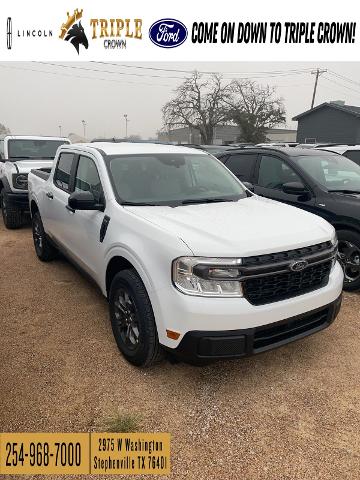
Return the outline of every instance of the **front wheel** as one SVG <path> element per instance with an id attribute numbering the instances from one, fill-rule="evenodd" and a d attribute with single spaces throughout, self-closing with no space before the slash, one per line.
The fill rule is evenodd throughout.
<path id="1" fill-rule="evenodd" d="M 343 267 L 344 273 L 344 290 L 351 291 L 360 290 L 360 235 L 354 232 L 346 230 L 340 230 L 337 232 L 338 240 L 338 248 L 340 261 Z"/>
<path id="2" fill-rule="evenodd" d="M 21 227 L 23 222 L 23 214 L 21 210 L 17 207 L 11 204 L 8 199 L 7 195 L 4 189 L 0 192 L 0 200 L 4 224 L 7 229 L 15 229 Z"/>
<path id="3" fill-rule="evenodd" d="M 159 361 L 162 356 L 162 350 L 159 343 L 155 320 L 150 300 L 145 287 L 137 273 L 133 270 L 124 270 L 115 275 L 110 288 L 109 301 L 110 317 L 113 333 L 118 347 L 125 359 L 134 365 L 145 367 L 150 366 Z"/>

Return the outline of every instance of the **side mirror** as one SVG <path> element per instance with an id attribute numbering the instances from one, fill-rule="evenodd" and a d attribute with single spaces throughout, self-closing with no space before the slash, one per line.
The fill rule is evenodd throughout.
<path id="1" fill-rule="evenodd" d="M 284 193 L 295 195 L 301 195 L 308 194 L 309 192 L 302 182 L 289 182 L 283 184 L 282 189 Z"/>
<path id="2" fill-rule="evenodd" d="M 103 210 L 104 206 L 96 201 L 94 195 L 89 191 L 77 191 L 69 195 L 68 201 L 68 205 L 71 209 L 76 210 Z"/>
<path id="3" fill-rule="evenodd" d="M 242 182 L 245 187 L 252 192 L 254 192 L 254 185 L 250 182 L 242 181 L 244 182 Z"/>

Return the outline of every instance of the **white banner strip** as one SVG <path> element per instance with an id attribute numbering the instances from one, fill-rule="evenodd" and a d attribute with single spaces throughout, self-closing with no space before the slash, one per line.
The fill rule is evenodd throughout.
<path id="1" fill-rule="evenodd" d="M 0 61 L 27 61 L 31 60 L 74 61 L 188 61 L 351 61 L 358 60 L 360 50 L 359 27 L 359 3 L 352 0 L 346 2 L 314 1 L 304 0 L 297 6 L 292 2 L 281 0 L 274 2 L 263 0 L 252 2 L 227 1 L 220 4 L 213 2 L 179 2 L 135 0 L 130 2 L 82 0 L 65 2 L 3 0 L 0 15 Z"/>

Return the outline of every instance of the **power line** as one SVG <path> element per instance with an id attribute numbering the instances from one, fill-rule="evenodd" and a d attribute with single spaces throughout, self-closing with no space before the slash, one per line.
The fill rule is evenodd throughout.
<path id="1" fill-rule="evenodd" d="M 36 63 L 62 68 L 68 68 L 78 70 L 83 70 L 91 72 L 104 73 L 116 75 L 143 77 L 169 79 L 184 80 L 188 77 L 182 76 L 167 76 L 148 74 L 143 75 L 141 74 L 106 70 L 89 68 L 78 66 L 47 62 L 33 62 Z M 259 75 L 249 76 L 242 76 L 238 73 L 233 72 L 233 73 L 226 72 L 223 74 L 235 76 L 236 74 L 239 78 L 246 79 L 256 79 L 279 77 L 297 75 L 301 74 L 308 73 L 309 69 L 307 70 L 299 70 L 279 71 L 259 72 L 258 71 Z M 90 62 L 93 63 L 97 63 L 114 66 L 121 67 L 122 65 L 114 63 L 102 62 Z M 127 66 L 130 68 L 143 68 L 140 66 L 133 66 L 135 67 Z M 153 68 L 151 67 L 143 67 L 146 68 Z M 214 74 L 220 72 L 213 72 Z M 192 73 L 190 70 L 188 73 Z"/>
<path id="2" fill-rule="evenodd" d="M 23 71 L 27 71 L 46 74 L 55 75 L 59 75 L 68 77 L 73 78 L 85 79 L 110 82 L 121 84 L 125 83 L 128 84 L 135 85 L 154 86 L 169 87 L 173 88 L 173 85 L 166 84 L 152 83 L 137 82 L 133 82 L 126 80 L 117 80 L 105 78 L 94 77 L 69 74 L 61 72 L 54 72 L 36 69 L 27 68 L 21 67 L 17 67 L 6 65 L 0 64 L 0 68 L 5 68 Z"/>
<path id="3" fill-rule="evenodd" d="M 343 80 L 349 83 L 356 84 L 354 85 L 360 86 L 360 82 L 357 82 L 350 78 L 339 74 L 330 70 L 329 69 L 329 74 L 335 76 L 335 77 Z"/>
<path id="4" fill-rule="evenodd" d="M 180 77 L 174 76 L 172 77 L 168 76 L 166 77 L 158 75 L 143 75 L 134 73 L 118 72 L 88 68 L 79 66 L 59 64 L 58 63 L 42 62 L 32 62 L 34 63 L 46 65 L 53 66 L 61 68 L 66 68 L 79 70 L 83 70 L 93 72 L 112 74 L 119 75 L 142 77 L 156 78 L 169 79 L 169 78 L 182 80 L 186 77 Z"/>
<path id="5" fill-rule="evenodd" d="M 324 79 L 328 81 L 341 87 L 356 93 L 359 95 L 360 95 L 360 91 L 358 90 L 356 90 L 348 86 L 341 84 L 334 80 L 325 76 L 324 75 Z"/>
<path id="6" fill-rule="evenodd" d="M 208 71 L 200 71 L 196 69 L 191 70 L 169 69 L 170 68 L 150 67 L 144 66 L 104 62 L 92 61 L 91 63 L 116 66 L 116 67 L 129 68 L 158 71 L 170 72 L 183 73 L 191 74 L 196 70 L 201 74 L 211 75 L 215 74 L 230 75 L 243 75 L 244 73 L 249 74 L 278 74 L 280 75 L 285 74 L 306 73 L 312 70 L 311 68 L 301 69 L 278 70 L 262 71 L 239 72 L 235 72 L 229 71 L 230 72 Z"/>

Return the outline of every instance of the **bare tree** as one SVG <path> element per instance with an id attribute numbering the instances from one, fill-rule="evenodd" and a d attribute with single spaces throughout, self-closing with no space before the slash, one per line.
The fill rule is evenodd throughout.
<path id="1" fill-rule="evenodd" d="M 128 142 L 129 141 L 132 142 L 136 142 L 143 139 L 142 138 L 141 136 L 137 134 L 134 134 L 127 137 Z"/>
<path id="2" fill-rule="evenodd" d="M 11 134 L 10 129 L 7 128 L 7 127 L 0 123 L 0 134 L 5 135 Z"/>
<path id="3" fill-rule="evenodd" d="M 260 86 L 255 82 L 248 80 L 234 80 L 231 82 L 232 98 L 228 105 L 228 120 L 238 125 L 240 130 L 239 141 L 258 143 L 266 140 L 266 131 L 278 125 L 284 124 L 286 120 L 285 111 L 282 98 L 277 98 L 275 88 L 268 86 Z"/>
<path id="4" fill-rule="evenodd" d="M 190 130 L 195 129 L 200 132 L 201 142 L 205 144 L 212 144 L 215 127 L 228 119 L 227 106 L 231 99 L 231 89 L 230 85 L 222 85 L 221 76 L 215 74 L 208 78 L 204 79 L 202 75 L 195 71 L 190 78 L 186 79 L 175 91 L 176 95 L 173 99 L 166 103 L 162 110 L 164 125 L 167 130 L 176 126 L 187 126 Z"/>

